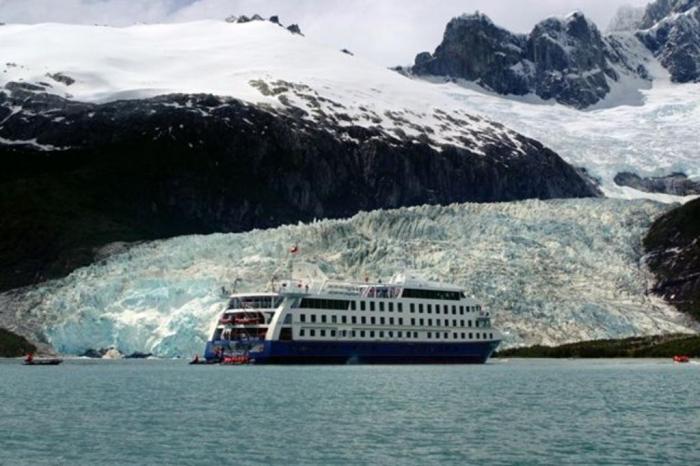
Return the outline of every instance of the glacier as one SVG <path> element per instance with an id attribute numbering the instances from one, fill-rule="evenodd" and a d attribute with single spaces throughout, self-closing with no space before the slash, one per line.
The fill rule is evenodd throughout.
<path id="1" fill-rule="evenodd" d="M 626 199 L 644 198 L 668 203 L 689 201 L 697 196 L 674 196 L 643 192 L 616 185 L 613 180 L 616 174 L 627 171 L 643 176 L 665 176 L 675 172 L 683 172 L 692 179 L 700 180 L 700 157 L 697 150 L 697 123 L 700 119 L 700 83 L 678 84 L 672 82 L 668 73 L 651 54 L 638 43 L 635 50 L 654 78 L 653 83 L 646 88 L 635 79 L 626 78 L 615 84 L 609 96 L 596 106 L 585 111 L 577 110 L 530 95 L 519 98 L 496 95 L 465 81 L 433 83 L 443 92 L 462 104 L 471 112 L 500 122 L 526 136 L 536 139 L 555 151 L 567 162 L 575 166 L 586 168 L 590 175 L 598 179 L 605 196 Z"/>
<path id="2" fill-rule="evenodd" d="M 113 347 L 124 353 L 149 352 L 162 357 L 187 356 L 201 352 L 218 314 L 227 300 L 222 288 L 246 291 L 266 290 L 272 276 L 280 277 L 292 265 L 298 275 L 318 274 L 339 279 L 387 278 L 397 272 L 411 270 L 425 278 L 458 284 L 483 301 L 494 314 L 494 324 L 505 332 L 504 347 L 537 344 L 551 345 L 574 341 L 699 330 L 696 323 L 647 292 L 654 279 L 644 264 L 641 239 L 652 220 L 669 209 L 666 205 L 644 200 L 584 199 L 418 207 L 361 213 L 347 220 L 328 220 L 236 234 L 195 235 L 135 244 L 112 244 L 102 250 L 100 260 L 64 278 L 0 294 L 0 325 L 45 342 L 63 354 L 80 354 L 87 349 Z M 287 251 L 295 243 L 301 252 L 291 265 Z"/>

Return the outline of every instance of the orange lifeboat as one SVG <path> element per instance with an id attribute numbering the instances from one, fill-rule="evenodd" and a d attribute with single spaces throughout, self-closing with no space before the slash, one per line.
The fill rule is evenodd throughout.
<path id="1" fill-rule="evenodd" d="M 240 365 L 247 364 L 251 361 L 248 355 L 232 355 L 230 356 L 225 356 L 221 362 L 221 364 L 228 365 Z"/>

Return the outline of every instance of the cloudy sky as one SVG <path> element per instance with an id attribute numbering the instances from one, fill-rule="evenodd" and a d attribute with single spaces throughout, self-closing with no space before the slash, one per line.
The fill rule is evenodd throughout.
<path id="1" fill-rule="evenodd" d="M 10 23 L 59 22 L 123 26 L 140 22 L 173 22 L 203 19 L 221 19 L 231 14 L 237 15 L 258 13 L 264 16 L 278 14 L 284 23 L 298 23 L 308 38 L 339 48 L 347 48 L 383 65 L 410 64 L 416 53 L 425 50 L 433 51 L 440 40 L 446 23 L 453 16 L 478 10 L 487 14 L 498 24 L 518 32 L 528 31 L 536 22 L 548 16 L 563 15 L 575 10 L 580 10 L 590 17 L 603 29 L 620 5 L 645 5 L 647 0 L 376 0 L 0 0 L 0 21 Z"/>

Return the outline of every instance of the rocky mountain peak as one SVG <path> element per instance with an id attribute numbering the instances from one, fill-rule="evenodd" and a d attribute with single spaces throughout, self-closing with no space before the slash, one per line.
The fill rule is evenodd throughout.
<path id="1" fill-rule="evenodd" d="M 647 6 L 640 24 L 640 29 L 648 29 L 652 27 L 660 21 L 675 13 L 678 14 L 684 13 L 699 5 L 700 7 L 700 0 L 656 0 Z"/>
<path id="2" fill-rule="evenodd" d="M 580 109 L 589 107 L 606 98 L 615 84 L 625 79 L 624 88 L 646 88 L 652 78 L 646 67 L 653 54 L 668 71 L 675 82 L 700 82 L 700 0 L 656 0 L 644 9 L 629 7 L 622 7 L 609 26 L 610 34 L 604 36 L 594 22 L 590 21 L 582 12 L 576 11 L 565 17 L 552 17 L 539 22 L 529 34 L 515 34 L 494 24 L 487 16 L 480 13 L 464 14 L 453 19 L 447 24 L 442 42 L 433 53 L 423 52 L 417 55 L 413 67 L 407 73 L 420 76 L 439 76 L 449 79 L 461 79 L 474 82 L 489 90 L 502 94 L 522 95 L 532 94 Z M 652 53 L 641 51 L 637 39 Z"/>
<path id="3" fill-rule="evenodd" d="M 548 18 L 537 24 L 529 35 L 514 34 L 496 25 L 485 15 L 478 13 L 456 17 L 448 23 L 441 43 L 433 54 L 426 52 L 417 55 L 412 72 L 418 75 L 437 75 L 474 81 L 486 88 L 502 94 L 524 95 L 532 92 L 545 99 L 552 98 L 562 103 L 580 108 L 587 107 L 601 100 L 610 90 L 607 79 L 617 79 L 618 75 L 608 61 L 608 56 L 613 56 L 596 25 L 578 11 L 563 18 Z"/>
<path id="4" fill-rule="evenodd" d="M 641 26 L 645 29 L 637 31 L 637 37 L 658 58 L 661 63 L 669 72 L 673 81 L 681 83 L 700 81 L 700 0 L 658 0 L 648 6 Z"/>

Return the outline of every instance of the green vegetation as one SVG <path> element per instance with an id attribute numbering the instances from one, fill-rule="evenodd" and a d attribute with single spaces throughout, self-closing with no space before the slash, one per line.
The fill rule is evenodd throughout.
<path id="1" fill-rule="evenodd" d="M 675 355 L 687 355 L 693 357 L 700 357 L 700 335 L 673 334 L 675 335 L 661 335 L 645 337 L 635 337 L 624 339 L 597 340 L 567 344 L 554 347 L 542 346 L 538 345 L 529 347 L 507 349 L 496 353 L 493 357 L 558 358 L 598 358 L 671 357 Z"/>
<path id="2" fill-rule="evenodd" d="M 36 352 L 36 347 L 25 339 L 24 337 L 17 335 L 5 329 L 0 328 L 0 357 L 17 357 L 22 356 L 29 352 Z"/>

